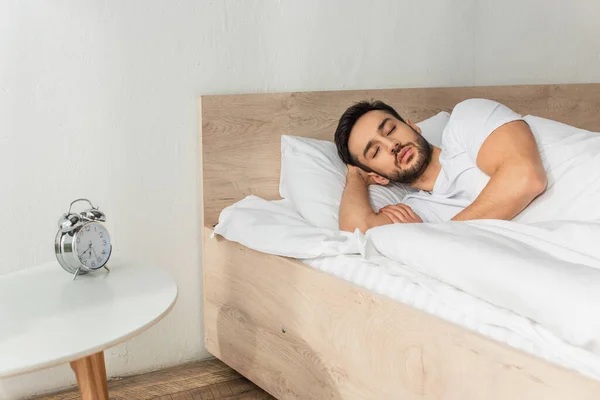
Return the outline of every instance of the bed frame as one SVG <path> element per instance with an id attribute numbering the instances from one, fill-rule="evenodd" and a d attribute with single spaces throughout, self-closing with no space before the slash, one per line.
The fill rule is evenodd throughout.
<path id="1" fill-rule="evenodd" d="M 277 199 L 280 167 L 280 135 L 286 134 L 331 140 L 339 116 L 353 102 L 364 99 L 380 99 L 392 105 L 403 115 L 417 122 L 444 110 L 450 112 L 455 104 L 467 98 L 482 97 L 496 100 L 523 114 L 536 114 L 600 133 L 600 84 L 405 89 L 201 96 L 200 113 L 203 247 L 203 288 L 205 345 L 212 354 L 279 399 L 459 399 L 517 399 L 572 400 L 600 398 L 599 382 L 448 322 L 442 319 L 311 268 L 296 260 L 260 253 L 219 237 L 209 238 L 220 212 L 225 207 L 251 194 L 268 199 Z"/>

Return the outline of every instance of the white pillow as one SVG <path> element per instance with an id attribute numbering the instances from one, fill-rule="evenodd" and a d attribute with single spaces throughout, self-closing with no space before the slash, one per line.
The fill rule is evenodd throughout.
<path id="1" fill-rule="evenodd" d="M 442 135 L 445 127 L 449 120 L 450 116 L 448 112 L 443 111 L 429 118 L 418 123 L 417 124 L 420 128 L 422 132 L 422 136 L 431 144 L 437 147 L 442 147 Z"/>
<path id="2" fill-rule="evenodd" d="M 281 140 L 281 158 L 280 193 L 281 197 L 290 200 L 302 216 L 312 224 L 316 226 L 331 229 L 339 229 L 338 215 L 340 202 L 345 185 L 347 169 L 337 152 L 334 142 L 301 137 L 282 135 Z M 400 203 L 408 193 L 416 192 L 416 190 L 404 185 L 392 183 L 386 186 L 373 185 L 369 187 L 369 196 L 372 207 L 376 211 L 387 205 Z M 421 128 L 423 136 L 428 140 L 441 141 L 442 132 L 449 118 L 449 113 L 441 112 L 435 116 L 416 124 Z"/>

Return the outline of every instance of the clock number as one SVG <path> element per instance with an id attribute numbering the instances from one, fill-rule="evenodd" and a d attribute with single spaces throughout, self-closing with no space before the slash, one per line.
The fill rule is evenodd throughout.
<path id="1" fill-rule="evenodd" d="M 104 238 L 102 237 L 104 236 L 102 232 L 100 232 L 99 235 L 100 238 Z"/>
<path id="2" fill-rule="evenodd" d="M 81 239 L 81 237 L 77 237 L 77 238 L 76 242 L 79 243 L 80 243 Z"/>
<path id="3" fill-rule="evenodd" d="M 94 229 L 95 232 L 97 232 L 97 226 L 95 226 Z"/>
<path id="4" fill-rule="evenodd" d="M 86 227 L 86 231 L 90 232 L 88 231 L 90 231 L 90 227 L 88 224 Z"/>
<path id="5" fill-rule="evenodd" d="M 93 269 L 96 265 L 96 264 L 93 260 L 91 264 L 91 265 Z"/>
<path id="6" fill-rule="evenodd" d="M 104 256 L 106 254 L 106 250 L 103 250 L 102 253 Z"/>
<path id="7" fill-rule="evenodd" d="M 97 257 L 97 261 L 100 262 L 102 261 L 102 258 L 101 257 Z"/>
<path id="8" fill-rule="evenodd" d="M 105 245 L 106 247 L 107 243 L 106 240 L 104 240 L 102 241 L 103 245 Z"/>

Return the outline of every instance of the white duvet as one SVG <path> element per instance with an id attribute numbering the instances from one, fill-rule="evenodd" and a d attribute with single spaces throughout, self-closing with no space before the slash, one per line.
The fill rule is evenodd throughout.
<path id="1" fill-rule="evenodd" d="M 415 275 L 433 278 L 487 302 L 532 320 L 568 343 L 600 355 L 600 246 L 600 223 L 580 221 L 555 221 L 528 224 L 493 220 L 431 224 L 402 224 L 388 225 L 372 229 L 365 235 L 318 228 L 306 223 L 286 200 L 275 202 L 251 196 L 222 211 L 215 233 L 258 251 L 306 260 L 343 255 L 359 254 L 367 260 L 390 269 L 396 268 Z"/>
<path id="2" fill-rule="evenodd" d="M 368 232 L 368 245 L 382 255 L 455 287 L 497 306 L 507 309 L 537 322 L 567 342 L 600 355 L 600 222 L 553 221 L 529 225 L 494 220 L 462 223 L 422 224 L 398 224 L 379 227 Z"/>

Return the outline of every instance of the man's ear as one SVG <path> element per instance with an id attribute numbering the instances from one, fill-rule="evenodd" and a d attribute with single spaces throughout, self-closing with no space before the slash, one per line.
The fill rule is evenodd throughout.
<path id="1" fill-rule="evenodd" d="M 406 124 L 413 128 L 414 130 L 420 134 L 422 134 L 421 128 L 417 125 L 415 124 L 411 121 L 407 119 L 405 120 Z"/>
<path id="2" fill-rule="evenodd" d="M 371 172 L 368 174 L 375 183 L 379 185 L 383 185 L 384 186 L 389 184 L 390 182 L 388 178 L 383 177 L 376 173 Z"/>

